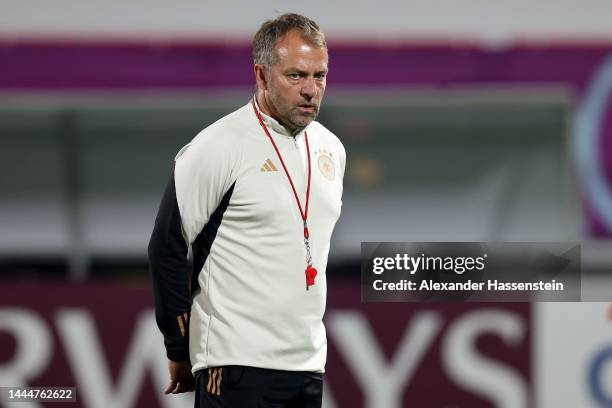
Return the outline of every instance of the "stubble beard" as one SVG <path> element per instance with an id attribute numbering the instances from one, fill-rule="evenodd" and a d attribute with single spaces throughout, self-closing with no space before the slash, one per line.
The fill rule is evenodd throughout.
<path id="1" fill-rule="evenodd" d="M 294 133 L 298 132 L 308 126 L 311 122 L 315 120 L 318 115 L 319 109 L 319 105 L 311 102 L 314 106 L 314 111 L 311 113 L 301 113 L 299 106 L 286 106 L 290 103 L 284 102 L 279 98 L 278 98 L 275 92 L 270 92 L 269 96 L 272 103 L 282 124 L 287 127 Z"/>
<path id="2" fill-rule="evenodd" d="M 302 129 L 306 127 L 313 121 L 316 119 L 318 112 L 318 107 L 315 107 L 314 113 L 308 114 L 304 114 L 299 111 L 299 107 L 295 107 L 289 111 L 287 115 L 289 123 L 291 121 L 291 125 L 299 129 Z"/>

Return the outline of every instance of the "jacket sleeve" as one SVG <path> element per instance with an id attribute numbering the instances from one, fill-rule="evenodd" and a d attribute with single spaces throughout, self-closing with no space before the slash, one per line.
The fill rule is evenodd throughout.
<path id="1" fill-rule="evenodd" d="M 175 183 L 173 174 L 164 192 L 148 247 L 148 253 L 154 288 L 157 324 L 163 335 L 168 359 L 175 361 L 183 361 L 189 359 L 188 346 L 188 324 L 190 312 L 191 300 L 189 285 L 190 266 L 188 260 L 188 247 L 182 235 L 181 219 L 176 198 Z"/>
<path id="2" fill-rule="evenodd" d="M 212 135 L 200 134 L 176 155 L 173 174 L 164 192 L 148 247 L 148 253 L 153 282 L 157 324 L 163 335 L 168 359 L 175 361 L 181 361 L 189 359 L 189 326 L 192 298 L 190 283 L 191 264 L 188 260 L 188 249 L 206 225 L 211 215 L 219 205 L 232 177 L 235 153 L 227 148 L 226 144 L 215 139 Z"/>

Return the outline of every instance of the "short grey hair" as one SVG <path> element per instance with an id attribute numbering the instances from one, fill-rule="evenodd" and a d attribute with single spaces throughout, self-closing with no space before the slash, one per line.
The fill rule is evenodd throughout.
<path id="1" fill-rule="evenodd" d="M 266 67 L 270 67 L 277 62 L 277 55 L 275 48 L 277 41 L 289 32 L 296 29 L 306 41 L 319 48 L 326 48 L 327 46 L 324 34 L 321 30 L 316 22 L 302 15 L 292 13 L 288 13 L 280 16 L 273 20 L 268 20 L 262 25 L 253 38 L 253 60 L 254 64 L 260 64 Z"/>

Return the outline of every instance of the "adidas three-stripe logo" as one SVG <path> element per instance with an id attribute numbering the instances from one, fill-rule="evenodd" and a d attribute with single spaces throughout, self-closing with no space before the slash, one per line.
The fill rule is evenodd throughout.
<path id="1" fill-rule="evenodd" d="M 271 171 L 278 171 L 278 170 L 270 159 L 267 159 L 264 163 L 260 170 L 260 171 L 264 172 Z"/>
<path id="2" fill-rule="evenodd" d="M 207 392 L 213 394 L 220 396 L 221 381 L 222 377 L 223 367 L 218 367 L 216 368 L 208 368 L 208 375 Z"/>

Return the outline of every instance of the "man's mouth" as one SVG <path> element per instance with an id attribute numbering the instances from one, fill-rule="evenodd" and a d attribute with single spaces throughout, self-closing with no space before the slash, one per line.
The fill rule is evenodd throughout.
<path id="1" fill-rule="evenodd" d="M 303 111 L 310 112 L 315 112 L 316 110 L 316 105 L 306 104 L 301 104 L 297 106 Z"/>

